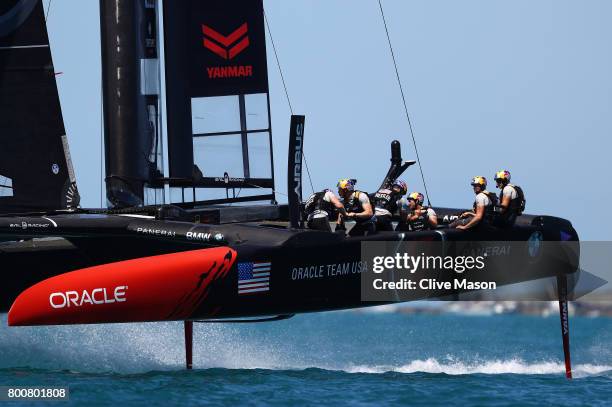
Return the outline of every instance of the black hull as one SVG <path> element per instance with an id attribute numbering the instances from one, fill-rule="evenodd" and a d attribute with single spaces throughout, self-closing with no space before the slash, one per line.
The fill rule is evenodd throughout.
<path id="1" fill-rule="evenodd" d="M 228 247 L 236 251 L 237 258 L 232 270 L 225 278 L 215 281 L 209 296 L 187 319 L 236 318 L 324 311 L 377 305 L 377 302 L 363 302 L 361 294 L 361 275 L 357 270 L 344 275 L 331 274 L 312 279 L 296 279 L 292 269 L 297 265 L 312 265 L 356 263 L 361 259 L 361 242 L 382 241 L 526 241 L 535 232 L 541 232 L 545 240 L 559 240 L 559 231 L 571 234 L 571 240 L 578 241 L 578 236 L 568 221 L 559 218 L 524 216 L 519 224 L 510 229 L 490 229 L 466 232 L 448 229 L 422 232 L 380 232 L 372 236 L 347 238 L 332 233 L 282 228 L 277 225 L 254 222 L 238 224 L 208 225 L 137 218 L 127 216 L 74 214 L 34 218 L 0 218 L 0 237 L 7 242 L 0 245 L 0 255 L 4 282 L 0 288 L 0 312 L 7 312 L 17 296 L 27 288 L 45 279 L 71 271 L 98 265 L 150 256 L 187 251 L 209 247 Z M 271 263 L 269 290 L 265 295 L 239 295 L 237 291 L 238 273 L 235 269 L 238 262 L 266 261 Z M 577 257 L 570 262 L 575 266 L 562 270 L 544 269 L 513 273 L 498 280 L 503 285 L 569 273 L 577 269 Z M 28 239 L 20 242 L 14 242 L 18 239 Z"/>

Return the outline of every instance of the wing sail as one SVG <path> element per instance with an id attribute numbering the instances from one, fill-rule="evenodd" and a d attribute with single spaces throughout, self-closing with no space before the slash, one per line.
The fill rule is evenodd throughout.
<path id="1" fill-rule="evenodd" d="M 56 76 L 51 56 L 42 0 L 9 0 L 0 5 L 0 213 L 19 213 L 63 209 L 77 207 L 80 200 L 71 163 L 56 82 Z"/>
<path id="2" fill-rule="evenodd" d="M 272 161 L 272 141 L 263 4 L 262 0 L 187 0 L 179 2 L 164 2 L 164 13 L 169 169 L 172 202 L 199 201 L 274 200 L 274 177 Z"/>

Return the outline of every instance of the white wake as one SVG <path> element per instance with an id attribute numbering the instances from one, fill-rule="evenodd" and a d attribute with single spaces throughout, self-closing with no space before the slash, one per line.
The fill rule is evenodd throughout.
<path id="1" fill-rule="evenodd" d="M 440 361 L 434 358 L 429 358 L 425 360 L 415 360 L 400 366 L 370 366 L 356 365 L 342 370 L 352 373 L 384 373 L 388 372 L 411 373 L 424 373 L 457 375 L 480 374 L 511 374 L 534 375 L 552 375 L 565 373 L 565 368 L 563 363 L 551 361 L 527 362 L 520 359 L 498 360 L 488 360 L 470 363 L 462 361 Z M 573 374 L 577 377 L 598 375 L 607 372 L 612 372 L 612 365 L 578 364 L 573 367 Z"/>

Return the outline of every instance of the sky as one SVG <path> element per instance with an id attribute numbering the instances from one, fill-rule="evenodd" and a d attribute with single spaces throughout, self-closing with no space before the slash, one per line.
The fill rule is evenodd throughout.
<path id="1" fill-rule="evenodd" d="M 524 188 L 527 200 L 527 213 L 556 215 L 571 220 L 582 240 L 609 240 L 612 222 L 608 203 L 612 200 L 608 177 L 612 129 L 612 24 L 612 2 L 605 0 L 572 1 L 564 0 L 433 0 L 382 0 L 432 205 L 448 207 L 470 207 L 474 199 L 469 179 L 480 174 L 491 180 L 496 170 L 510 169 L 513 181 Z M 359 188 L 370 192 L 379 186 L 389 166 L 389 143 L 396 138 L 402 142 L 404 160 L 415 156 L 377 0 L 263 0 L 295 113 L 306 115 L 305 154 L 315 190 L 334 186 L 339 178 L 357 178 Z M 48 27 L 56 71 L 61 102 L 83 207 L 99 207 L 101 182 L 100 163 L 101 118 L 99 8 L 97 0 L 51 0 Z M 268 59 L 277 190 L 286 191 L 286 159 L 290 113 L 268 39 Z M 403 175 L 411 191 L 424 191 L 416 165 Z"/>

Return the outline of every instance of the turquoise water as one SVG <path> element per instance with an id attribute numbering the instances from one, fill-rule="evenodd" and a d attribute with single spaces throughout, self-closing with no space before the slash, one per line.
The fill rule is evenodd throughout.
<path id="1" fill-rule="evenodd" d="M 185 404 L 226 405 L 244 404 L 259 405 L 388 405 L 393 404 L 448 405 L 610 405 L 612 398 L 612 318 L 571 318 L 572 346 L 575 380 L 565 380 L 558 317 L 423 315 L 416 316 L 385 313 L 336 312 L 298 316 L 288 321 L 248 325 L 195 325 L 194 371 L 183 371 L 182 323 L 30 328 L 6 328 L 6 315 L 1 316 L 0 341 L 0 385 L 70 386 L 71 403 L 97 405 L 128 403 L 152 405 Z"/>

